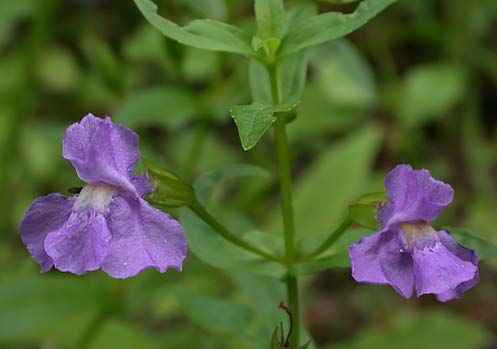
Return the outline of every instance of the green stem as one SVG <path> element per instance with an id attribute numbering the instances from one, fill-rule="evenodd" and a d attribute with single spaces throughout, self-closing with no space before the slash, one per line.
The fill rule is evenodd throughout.
<path id="1" fill-rule="evenodd" d="M 291 173 L 288 142 L 286 132 L 286 121 L 282 114 L 277 119 L 274 125 L 274 133 L 276 144 L 277 159 L 278 163 L 279 177 L 281 196 L 281 204 L 283 223 L 285 238 L 285 249 L 288 262 L 292 261 L 295 253 L 294 232 L 295 231 L 291 187 Z M 277 66 L 271 66 L 269 70 L 271 85 L 273 102 L 274 106 L 280 104 L 280 91 L 278 74 L 279 70 Z"/>
<path id="2" fill-rule="evenodd" d="M 284 265 L 284 261 L 279 258 L 268 253 L 260 249 L 241 239 L 237 236 L 231 232 L 225 227 L 208 212 L 199 202 L 195 202 L 195 203 L 189 206 L 192 211 L 212 228 L 220 235 L 225 239 L 242 248 L 256 254 L 269 260 L 275 261 Z"/>
<path id="3" fill-rule="evenodd" d="M 292 193 L 291 188 L 291 173 L 289 149 L 286 131 L 286 119 L 281 114 L 277 119 L 274 125 L 274 134 L 275 138 L 281 197 L 281 206 L 284 232 L 285 248 L 287 264 L 290 268 L 295 261 L 295 241 L 294 237 L 295 233 Z M 292 333 L 291 342 L 297 348 L 300 344 L 300 326 L 301 328 L 298 282 L 296 277 L 291 276 L 285 280 L 289 307 L 293 313 L 295 320 L 295 325 Z M 277 105 L 281 103 L 281 91 L 279 73 L 279 66 L 276 64 L 267 67 L 271 85 L 273 105 Z"/>
<path id="4" fill-rule="evenodd" d="M 329 247 L 335 243 L 337 239 L 343 235 L 343 234 L 353 223 L 348 216 L 347 217 L 338 228 L 334 230 L 328 238 L 318 247 L 312 252 L 308 255 L 303 258 L 304 260 L 313 259 L 321 254 L 326 251 Z"/>

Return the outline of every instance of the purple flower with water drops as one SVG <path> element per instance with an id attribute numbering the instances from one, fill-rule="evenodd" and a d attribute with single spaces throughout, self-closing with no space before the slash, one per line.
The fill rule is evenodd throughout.
<path id="1" fill-rule="evenodd" d="M 56 193 L 41 197 L 33 201 L 20 225 L 20 234 L 31 255 L 41 266 L 42 273 L 54 267 L 59 270 L 80 275 L 100 268 L 113 277 L 118 278 L 125 278 L 133 276 L 145 269 L 154 268 L 163 274 L 169 267 L 180 271 L 187 251 L 186 241 L 183 230 L 179 223 L 166 214 L 151 207 L 142 197 L 154 189 L 147 178 L 132 173 L 139 159 L 138 135 L 124 126 L 113 124 L 109 117 L 102 119 L 89 114 L 79 123 L 75 123 L 68 128 L 63 139 L 63 157 L 70 161 L 79 176 L 86 184 L 78 195 L 69 197 Z"/>
<path id="2" fill-rule="evenodd" d="M 453 190 L 449 185 L 434 179 L 427 170 L 414 170 L 408 165 L 399 165 L 386 176 L 385 183 L 387 194 L 387 204 L 379 210 L 377 218 L 381 225 L 381 230 L 360 240 L 348 248 L 352 269 L 352 276 L 356 281 L 373 284 L 389 284 L 400 294 L 406 298 L 410 298 L 415 287 L 418 297 L 425 294 L 435 294 L 438 300 L 443 302 L 462 297 L 464 293 L 476 284 L 479 279 L 476 253 L 460 245 L 445 231 L 437 231 L 430 224 L 453 199 Z"/>

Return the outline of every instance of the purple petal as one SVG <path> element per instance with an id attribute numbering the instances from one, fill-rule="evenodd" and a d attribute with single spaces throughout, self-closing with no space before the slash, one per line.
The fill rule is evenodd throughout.
<path id="1" fill-rule="evenodd" d="M 408 165 L 399 165 L 386 176 L 385 183 L 389 204 L 379 214 L 379 218 L 383 225 L 387 222 L 392 225 L 399 222 L 420 221 L 430 222 L 435 219 L 438 215 L 453 199 L 453 190 L 449 185 L 434 179 L 427 170 L 414 170 Z"/>
<path id="2" fill-rule="evenodd" d="M 53 260 L 56 268 L 65 272 L 69 272 L 80 275 L 93 270 L 99 269 L 103 260 L 109 251 L 111 237 L 104 216 L 90 211 L 73 212 L 65 223 L 59 230 L 49 233 L 45 241 L 45 249 L 47 253 Z"/>
<path id="3" fill-rule="evenodd" d="M 154 190 L 154 186 L 150 180 L 147 177 L 140 175 L 133 174 L 130 176 L 131 182 L 136 189 L 139 196 L 142 197 L 151 192 Z"/>
<path id="4" fill-rule="evenodd" d="M 380 259 L 380 264 L 384 274 L 389 284 L 401 295 L 406 298 L 410 298 L 412 295 L 414 287 L 414 278 L 412 257 L 407 252 L 406 244 L 400 232 L 396 232 L 388 242 L 386 242 L 382 248 L 382 255 Z"/>
<path id="5" fill-rule="evenodd" d="M 45 253 L 44 244 L 47 234 L 60 228 L 68 218 L 71 212 L 74 200 L 58 193 L 54 193 L 46 196 L 35 199 L 28 209 L 20 225 L 19 230 L 22 240 L 27 246 L 28 250 L 31 255 L 41 266 L 41 271 L 45 272 L 51 269 L 53 265 L 52 258 Z"/>
<path id="6" fill-rule="evenodd" d="M 75 123 L 67 129 L 63 142 L 63 157 L 70 161 L 83 181 L 94 184 L 103 183 L 116 186 L 135 193 L 136 190 L 131 181 L 130 176 L 139 158 L 138 144 L 139 138 L 134 132 L 123 126 L 113 124 L 109 118 L 101 119 L 89 114 L 79 123 Z"/>
<path id="7" fill-rule="evenodd" d="M 475 252 L 466 248 L 462 246 L 453 239 L 448 233 L 444 231 L 438 232 L 440 240 L 445 247 L 455 255 L 464 261 L 470 262 L 476 267 L 478 263 L 477 256 Z M 462 298 L 465 292 L 477 284 L 479 280 L 479 274 L 477 270 L 474 277 L 470 280 L 462 283 L 455 288 L 437 295 L 437 300 L 444 302 L 454 299 Z"/>
<path id="8" fill-rule="evenodd" d="M 412 254 L 414 265 L 415 284 L 418 297 L 424 294 L 440 294 L 454 289 L 464 283 L 473 279 L 477 273 L 477 267 L 470 261 L 465 261 L 455 254 L 439 240 L 435 240 L 432 244 L 426 244 L 421 248 L 415 248 Z"/>
<path id="9" fill-rule="evenodd" d="M 108 225 L 113 237 L 110 251 L 101 268 L 114 278 L 125 278 L 133 276 L 145 269 L 154 268 L 163 273 L 169 268 L 174 268 L 180 271 L 187 252 L 186 239 L 182 228 L 179 223 L 171 218 L 166 214 L 155 209 L 142 199 L 132 200 L 116 196 L 109 207 Z"/>
<path id="10" fill-rule="evenodd" d="M 388 282 L 381 267 L 380 262 L 381 255 L 384 243 L 390 238 L 384 230 L 362 238 L 357 242 L 350 246 L 348 250 L 352 271 L 352 277 L 358 282 L 374 284 L 387 284 Z"/>

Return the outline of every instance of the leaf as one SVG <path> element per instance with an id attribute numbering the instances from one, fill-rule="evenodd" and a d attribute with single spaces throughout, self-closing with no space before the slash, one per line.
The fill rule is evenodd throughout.
<path id="1" fill-rule="evenodd" d="M 263 39 L 274 38 L 280 38 L 282 28 L 285 14 L 282 0 L 255 0 L 255 13 L 259 36 Z"/>
<path id="2" fill-rule="evenodd" d="M 282 0 L 255 0 L 255 11 L 258 30 L 258 36 L 253 38 L 252 45 L 257 52 L 262 46 L 270 62 L 274 61 L 275 55 L 281 43 L 280 37 L 281 37 L 285 14 Z"/>
<path id="3" fill-rule="evenodd" d="M 348 205 L 360 195 L 369 178 L 374 160 L 379 149 L 381 138 L 381 132 L 377 127 L 369 126 L 352 134 L 345 139 L 333 144 L 315 159 L 312 165 L 304 171 L 296 185 L 294 193 L 294 208 L 297 237 L 307 237 L 314 234 L 332 230 L 340 224 L 347 212 Z M 268 231 L 281 231 L 282 227 L 280 213 L 277 209 L 270 218 Z"/>
<path id="4" fill-rule="evenodd" d="M 482 326 L 458 315 L 445 311 L 435 310 L 426 312 L 411 314 L 401 312 L 393 316 L 385 327 L 376 325 L 360 332 L 354 339 L 346 342 L 329 345 L 324 348 L 329 349 L 367 349 L 371 348 L 394 349 L 415 349 L 419 348 L 428 349 L 475 349 L 487 347 L 491 342 L 491 334 Z"/>
<path id="5" fill-rule="evenodd" d="M 255 274 L 269 276 L 276 278 L 281 278 L 285 272 L 285 268 L 279 263 L 265 260 L 260 257 L 237 246 L 227 241 L 210 228 L 210 227 L 187 208 L 180 209 L 180 220 L 186 234 L 190 251 L 194 253 L 197 257 L 206 263 L 217 268 L 242 272 L 249 272 Z M 255 246 L 274 255 L 273 251 L 268 250 L 267 243 L 260 242 L 273 238 L 276 244 L 281 244 L 280 239 L 274 235 L 269 234 L 257 231 L 253 231 L 250 236 L 240 236 Z"/>
<path id="6" fill-rule="evenodd" d="M 455 104 L 463 94 L 465 87 L 465 73 L 463 69 L 455 65 L 448 63 L 439 63 L 437 64 L 429 64 L 417 66 L 408 72 L 403 85 L 400 98 L 396 98 L 396 104 L 399 118 L 409 126 L 414 126 L 444 116 Z"/>
<path id="7" fill-rule="evenodd" d="M 235 106 L 231 107 L 230 112 L 235 122 L 238 129 L 240 139 L 244 150 L 249 150 L 255 146 L 266 132 L 277 119 L 272 115 L 275 113 L 291 112 L 299 103 L 292 103 L 275 106 L 266 105 L 259 103 L 252 103 L 254 104 Z"/>
<path id="8" fill-rule="evenodd" d="M 67 93 L 75 88 L 80 78 L 80 70 L 74 55 L 68 50 L 62 47 L 55 46 L 44 50 L 36 66 L 36 73 L 38 78 L 47 90 L 57 93 Z"/>
<path id="9" fill-rule="evenodd" d="M 448 231 L 454 238 L 457 241 L 463 246 L 473 250 L 476 252 L 479 259 L 497 258 L 497 245 L 493 242 L 479 237 L 466 230 L 450 227 L 444 227 L 441 229 Z"/>
<path id="10" fill-rule="evenodd" d="M 177 291 L 181 304 L 185 311 L 187 316 L 197 325 L 206 330 L 215 333 L 235 336 L 240 339 L 249 336 L 249 332 L 250 324 L 253 319 L 253 313 L 246 307 L 231 301 L 209 297 L 202 295 L 196 294 L 183 287 L 179 287 Z"/>
<path id="11" fill-rule="evenodd" d="M 244 271 L 276 278 L 282 277 L 285 271 L 282 265 L 275 262 L 264 260 L 260 257 L 237 246 L 230 243 L 221 237 L 204 222 L 188 209 L 184 208 L 180 210 L 180 220 L 187 236 L 190 250 L 202 261 L 217 268 L 240 272 Z M 216 186 L 224 180 L 250 176 L 266 176 L 267 172 L 256 167 L 247 165 L 233 165 L 217 169 L 205 174 L 198 178 L 194 185 L 199 201 L 203 204 L 207 204 Z M 267 248 L 279 249 L 282 244 L 281 238 L 275 235 L 254 230 L 245 232 L 241 237 L 261 249 L 271 253 L 276 253 Z"/>
<path id="12" fill-rule="evenodd" d="M 289 138 L 297 142 L 323 135 L 338 134 L 360 124 L 369 116 L 371 109 L 377 102 L 376 84 L 372 70 L 367 60 L 358 49 L 344 39 L 340 39 L 320 46 L 313 49 L 310 59 L 310 69 L 314 72 L 301 97 L 302 103 L 299 107 L 299 117 L 288 126 Z M 308 122 L 311 118 L 313 122 Z"/>
<path id="13" fill-rule="evenodd" d="M 283 103 L 291 103 L 299 101 L 303 92 L 307 76 L 307 71 L 309 60 L 308 50 L 304 50 L 289 57 L 282 62 L 281 67 L 281 77 L 282 81 L 281 96 Z M 256 61 L 252 60 L 249 67 L 250 89 L 255 102 L 263 103 L 268 105 L 272 104 L 271 88 L 268 74 L 266 68 L 261 64 Z"/>
<path id="14" fill-rule="evenodd" d="M 201 204 L 207 206 L 210 198 L 211 197 L 216 186 L 226 180 L 247 177 L 253 177 L 268 178 L 269 174 L 266 170 L 256 166 L 244 164 L 238 164 L 236 165 L 231 165 L 220 167 L 205 173 L 198 177 L 195 183 L 195 191 L 197 198 Z"/>
<path id="15" fill-rule="evenodd" d="M 334 268 L 346 268 L 350 267 L 350 263 L 348 253 L 348 247 L 364 236 L 370 234 L 370 232 L 358 229 L 349 229 L 328 249 L 322 254 L 323 256 L 315 260 L 305 261 L 300 262 L 293 266 L 289 272 L 291 275 L 295 276 L 313 274 L 323 270 Z M 301 255 L 306 254 L 310 252 L 326 238 L 324 235 L 318 239 L 315 238 L 308 241 L 302 241 L 301 245 L 298 249 Z"/>
<path id="16" fill-rule="evenodd" d="M 147 333 L 140 329 L 114 320 L 105 323 L 101 329 L 99 329 L 93 342 L 89 347 L 89 349 L 138 349 L 136 348 L 145 349 L 158 349 L 159 345 L 154 342 Z"/>
<path id="17" fill-rule="evenodd" d="M 376 91 L 373 71 L 365 56 L 360 52 L 358 48 L 344 39 L 340 39 L 317 48 L 312 60 L 312 67 L 318 71 L 316 78 L 317 82 L 321 88 L 324 97 L 327 102 L 336 106 L 358 109 L 363 109 L 371 107 L 374 103 L 376 98 Z"/>
<path id="18" fill-rule="evenodd" d="M 185 45 L 208 50 L 237 53 L 255 59 L 262 59 L 252 48 L 250 35 L 233 26 L 217 21 L 208 19 L 191 21 L 187 26 L 181 27 L 174 23 L 160 16 L 157 12 L 158 8 L 151 0 L 133 0 L 148 22 L 149 22 L 164 35 Z"/>
<path id="19" fill-rule="evenodd" d="M 377 213 L 380 205 L 386 200 L 386 195 L 383 191 L 379 193 L 372 193 L 364 195 L 353 204 L 349 206 L 349 217 L 353 222 L 366 228 L 372 230 L 378 230 L 380 226 L 376 218 Z"/>
<path id="20" fill-rule="evenodd" d="M 176 130 L 187 123 L 200 113 L 198 98 L 191 91 L 170 87 L 152 87 L 132 95 L 116 110 L 114 118 L 116 122 L 124 124 L 128 127 L 133 128 L 141 128 L 153 125 L 157 125 L 169 130 Z"/>
<path id="21" fill-rule="evenodd" d="M 81 277 L 65 277 L 65 276 L 23 272 L 10 275 L 4 275 L 0 281 L 0 340 L 0 348 L 2 343 L 17 340 L 40 342 L 49 339 L 58 343 L 69 343 L 74 346 L 74 341 L 86 328 L 94 316 L 98 313 L 102 294 L 101 288 L 95 288 L 93 283 L 87 282 L 96 275 Z M 93 279 L 93 281 L 102 281 Z"/>
<path id="22" fill-rule="evenodd" d="M 271 335 L 274 328 L 287 319 L 286 315 L 278 308 L 278 304 L 285 298 L 285 286 L 281 281 L 272 278 L 243 274 L 234 271 L 228 274 L 238 289 L 237 293 L 243 302 L 250 305 L 254 313 L 255 321 L 255 334 L 253 338 L 254 343 L 253 348 L 264 348 L 267 344 L 268 339 Z"/>
<path id="23" fill-rule="evenodd" d="M 349 207 L 349 215 L 352 221 L 357 224 L 369 229 L 374 230 L 379 229 L 379 224 L 375 218 L 378 209 L 375 205 L 359 204 L 354 204 Z"/>
<path id="24" fill-rule="evenodd" d="M 316 16 L 310 17 L 301 22 L 290 30 L 283 39 L 280 47 L 278 53 L 279 58 L 285 57 L 308 47 L 318 45 L 330 40 L 333 40 L 344 36 L 361 27 L 378 14 L 390 5 L 396 0 L 363 0 L 352 14 L 333 13 L 324 13 Z"/>

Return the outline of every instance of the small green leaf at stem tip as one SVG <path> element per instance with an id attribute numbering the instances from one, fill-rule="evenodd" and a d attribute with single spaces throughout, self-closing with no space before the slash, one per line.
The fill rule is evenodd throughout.
<path id="1" fill-rule="evenodd" d="M 260 103 L 253 103 L 249 105 L 245 105 L 231 106 L 230 111 L 231 115 L 238 129 L 240 139 L 244 150 L 249 150 L 255 146 L 266 132 L 276 120 L 274 114 L 281 113 L 287 113 L 295 109 L 299 103 L 291 103 L 274 106 Z"/>
<path id="2" fill-rule="evenodd" d="M 255 0 L 255 13 L 259 36 L 264 40 L 270 38 L 275 38 L 279 39 L 281 34 L 283 25 L 285 18 L 285 13 L 284 9 L 283 0 Z"/>
<path id="3" fill-rule="evenodd" d="M 146 196 L 146 198 L 152 205 L 163 208 L 186 206 L 195 204 L 196 200 L 195 194 L 193 188 L 172 172 L 158 166 L 147 160 L 143 159 L 142 160 L 146 168 L 147 174 L 153 182 L 155 189 L 153 192 Z"/>

